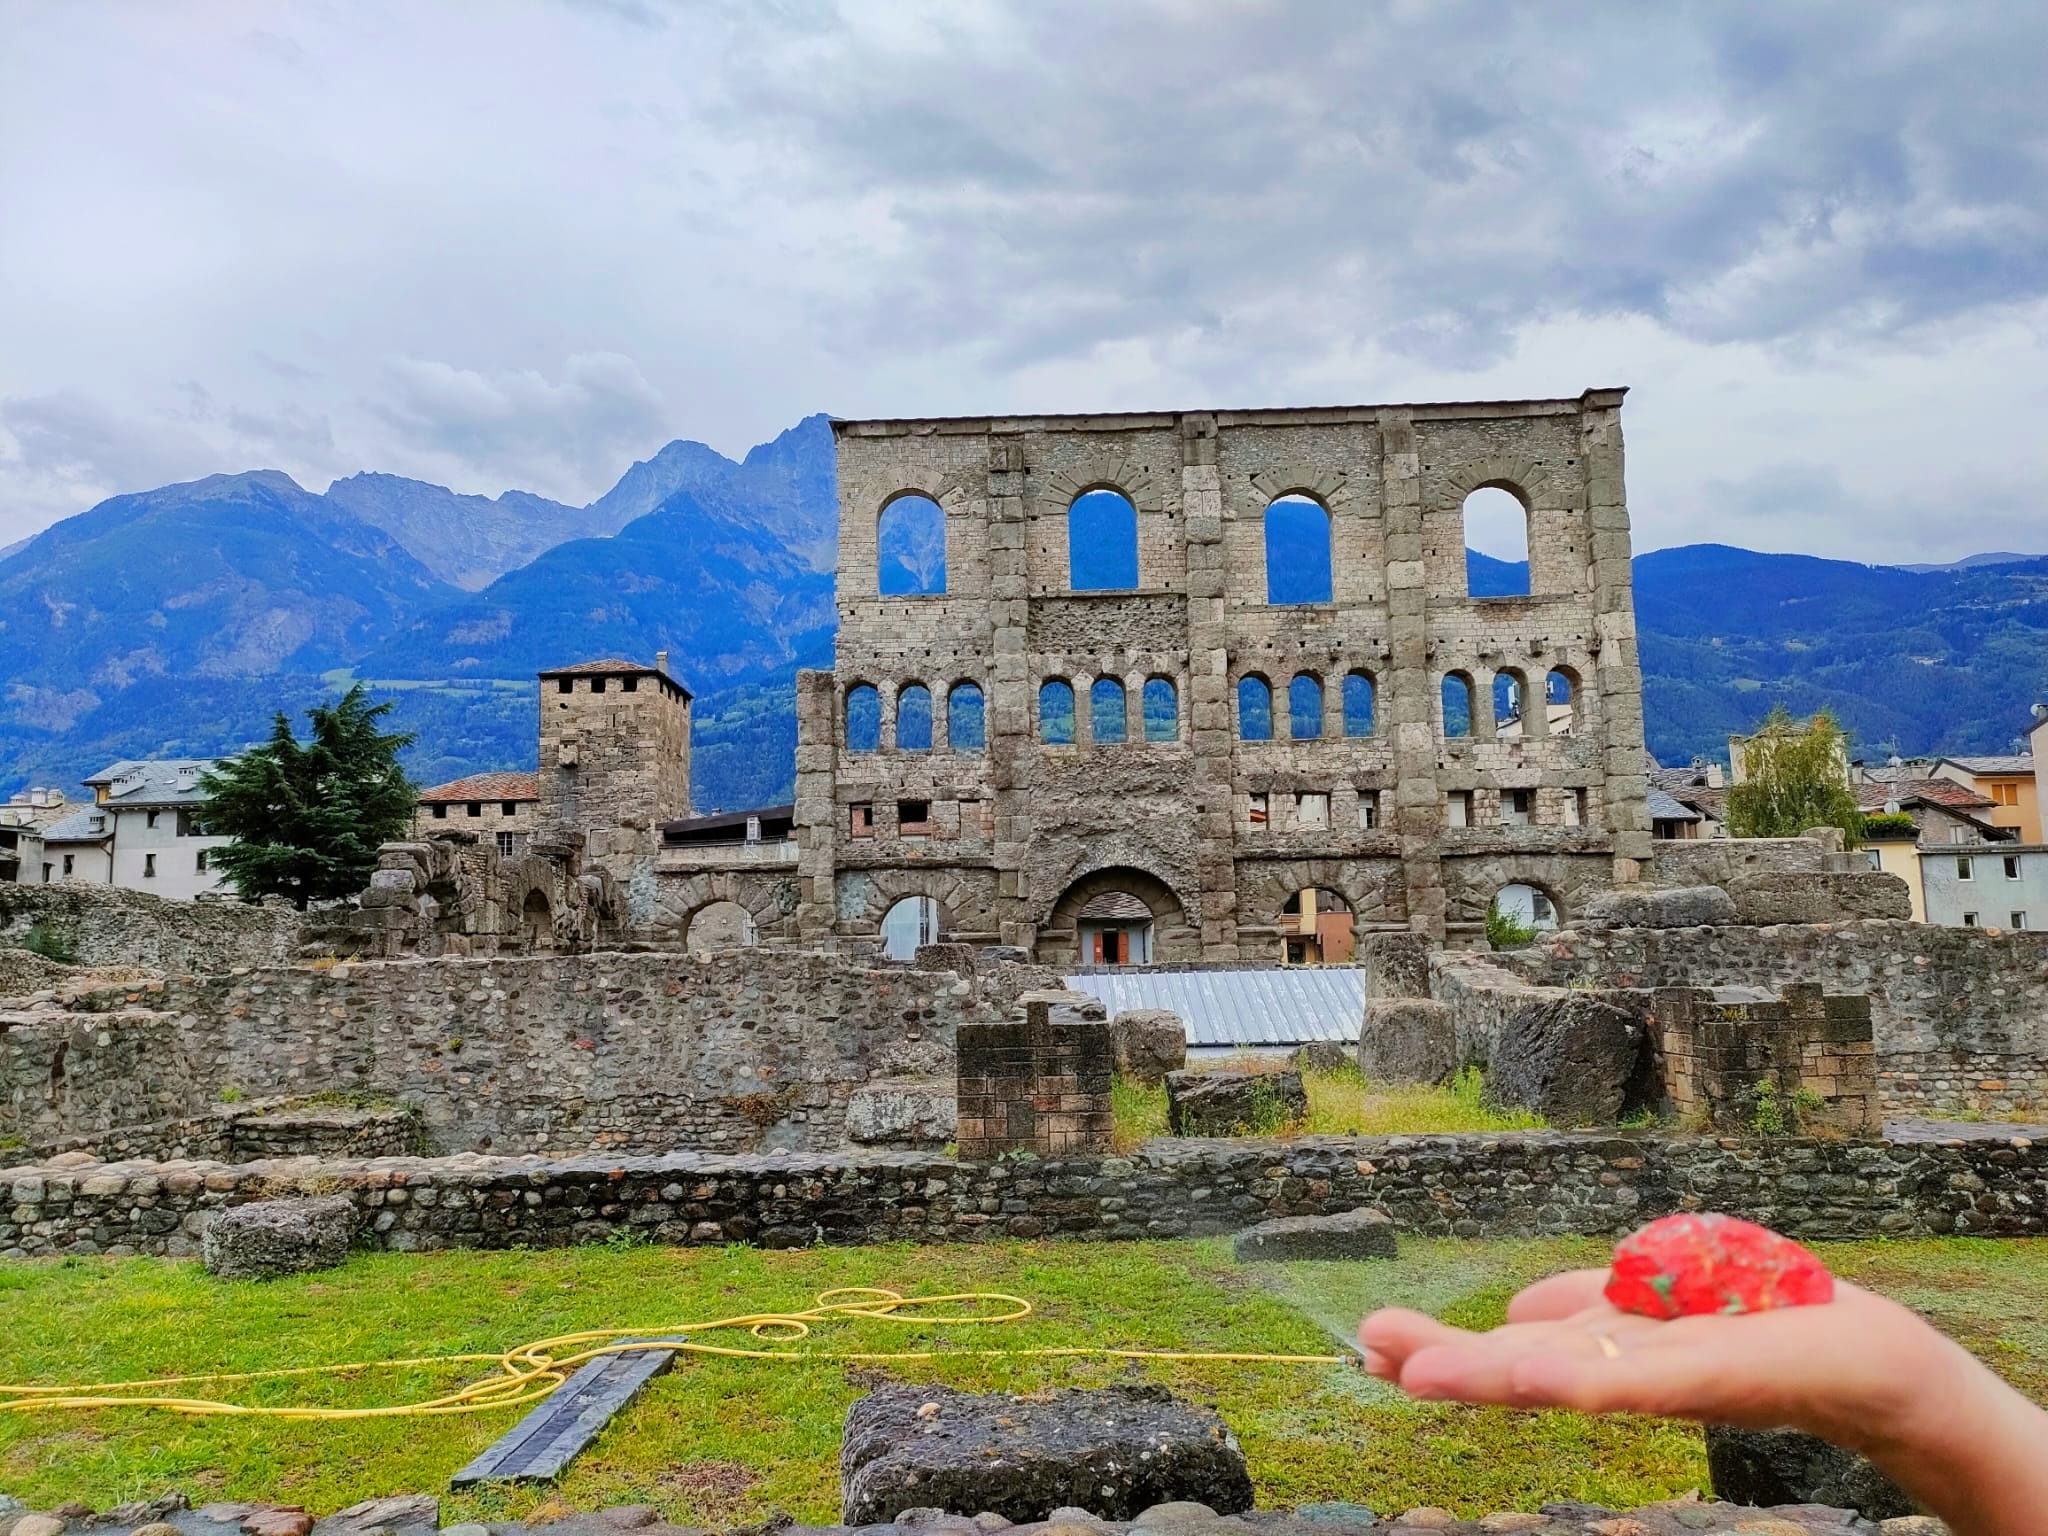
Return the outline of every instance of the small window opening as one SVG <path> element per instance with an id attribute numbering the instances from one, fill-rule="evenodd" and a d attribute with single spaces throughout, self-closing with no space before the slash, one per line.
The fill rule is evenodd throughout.
<path id="1" fill-rule="evenodd" d="M 499 831 L 496 835 L 495 841 L 498 854 L 502 857 L 509 857 L 514 853 L 515 845 L 515 834 L 508 831 Z"/>
<path id="2" fill-rule="evenodd" d="M 978 685 L 970 681 L 955 684 L 948 694 L 947 732 L 949 749 L 956 752 L 979 752 L 986 748 L 986 725 L 984 696 Z"/>
<path id="3" fill-rule="evenodd" d="M 1091 686 L 1090 697 L 1091 741 L 1097 745 L 1122 745 L 1127 739 L 1127 706 L 1125 689 L 1119 680 L 1108 677 L 1098 677 Z"/>
<path id="4" fill-rule="evenodd" d="M 156 874 L 156 853 L 146 853 L 143 874 L 145 878 L 154 878 Z"/>
<path id="5" fill-rule="evenodd" d="M 873 685 L 862 683 L 848 689 L 845 703 L 845 744 L 848 751 L 854 753 L 870 753 L 880 750 L 881 716 L 879 692 Z"/>
<path id="6" fill-rule="evenodd" d="M 602 694 L 606 692 L 607 679 L 601 676 L 591 678 L 590 691 L 594 694 Z"/>
<path id="7" fill-rule="evenodd" d="M 1290 737 L 1296 740 L 1320 739 L 1322 732 L 1323 689 L 1319 680 L 1313 673 L 1304 672 L 1296 675 L 1289 684 Z"/>
<path id="8" fill-rule="evenodd" d="M 1463 541 L 1466 547 L 1468 594 L 1474 597 L 1518 596 L 1530 594 L 1530 514 L 1515 494 L 1502 487 L 1490 485 L 1468 494 L 1462 509 Z"/>
<path id="9" fill-rule="evenodd" d="M 913 683 L 903 688 L 897 696 L 896 729 L 896 748 L 903 751 L 930 751 L 933 739 L 932 699 L 929 690 L 922 685 Z"/>
<path id="10" fill-rule="evenodd" d="M 1262 829 L 1268 824 L 1269 798 L 1266 792 L 1250 792 L 1247 798 L 1247 822 L 1252 828 Z"/>
<path id="11" fill-rule="evenodd" d="M 1447 793 L 1447 825 L 1452 828 L 1467 828 L 1474 825 L 1473 812 L 1473 790 L 1454 790 Z"/>
<path id="12" fill-rule="evenodd" d="M 877 533 L 878 589 L 881 595 L 943 595 L 947 588 L 945 513 L 938 503 L 922 495 L 907 495 L 890 502 L 881 512 Z"/>
<path id="13" fill-rule="evenodd" d="M 1328 829 L 1329 825 L 1329 795 L 1325 792 L 1301 792 L 1296 795 L 1295 806 L 1295 823 L 1298 828 L 1316 830 Z"/>
<path id="14" fill-rule="evenodd" d="M 1472 685 L 1469 677 L 1459 671 L 1445 674 L 1441 687 L 1442 713 L 1442 729 L 1445 739 L 1468 738 L 1472 733 Z"/>
<path id="15" fill-rule="evenodd" d="M 559 694 L 569 694 L 573 692 L 573 678 L 563 677 L 557 679 L 557 690 Z"/>
<path id="16" fill-rule="evenodd" d="M 1135 590 L 1140 582 L 1136 507 L 1119 492 L 1097 489 L 1081 496 L 1070 507 L 1068 517 L 1069 587 L 1074 591 Z"/>
<path id="17" fill-rule="evenodd" d="M 2003 859 L 2003 870 L 2005 877 L 2009 880 L 2019 880 L 2021 876 L 2021 862 L 2018 856 L 2007 855 Z"/>
<path id="18" fill-rule="evenodd" d="M 1960 881 L 1972 881 L 1974 877 L 1973 872 L 1973 861 L 1969 858 L 1956 858 L 1956 878 Z"/>
<path id="19" fill-rule="evenodd" d="M 1327 603 L 1333 601 L 1332 520 L 1322 504 L 1298 493 L 1276 499 L 1267 508 L 1264 524 L 1268 605 Z"/>
<path id="20" fill-rule="evenodd" d="M 1144 738 L 1147 742 L 1172 742 L 1179 739 L 1177 688 L 1172 680 L 1162 677 L 1152 677 L 1146 681 L 1142 696 L 1142 707 Z"/>
<path id="21" fill-rule="evenodd" d="M 1375 726 L 1376 691 L 1371 675 L 1361 670 L 1354 670 L 1345 676 L 1342 686 L 1343 727 L 1346 737 L 1361 738 L 1373 736 Z"/>
<path id="22" fill-rule="evenodd" d="M 1072 745 L 1075 740 L 1075 700 L 1072 685 L 1062 679 L 1051 679 L 1042 684 L 1039 694 L 1039 732 L 1041 743 L 1048 745 Z"/>
<path id="23" fill-rule="evenodd" d="M 849 834 L 852 839 L 871 839 L 874 835 L 872 803 L 852 803 L 849 807 Z"/>
<path id="24" fill-rule="evenodd" d="M 620 680 L 621 691 L 628 693 L 636 692 L 639 680 L 637 676 L 626 676 Z"/>
<path id="25" fill-rule="evenodd" d="M 202 849 L 196 851 L 195 864 L 195 872 L 202 874 L 207 873 L 209 869 L 209 850 Z"/>
<path id="26" fill-rule="evenodd" d="M 432 807 L 432 819 L 443 820 L 447 819 L 447 805 L 443 803 L 435 803 Z"/>
<path id="27" fill-rule="evenodd" d="M 468 816 L 474 818 L 481 817 L 483 808 L 481 802 L 473 801 L 467 803 L 466 810 Z"/>
<path id="28" fill-rule="evenodd" d="M 1378 828 L 1380 820 L 1378 791 L 1361 790 L 1358 795 L 1357 810 L 1357 824 L 1360 830 L 1374 830 Z"/>
<path id="29" fill-rule="evenodd" d="M 897 818 L 899 835 L 908 837 L 929 835 L 931 829 L 929 801 L 921 800 L 905 800 L 897 801 Z"/>
<path id="30" fill-rule="evenodd" d="M 517 814 L 517 803 L 513 801 L 503 801 L 501 805 L 501 815 L 509 817 Z"/>
<path id="31" fill-rule="evenodd" d="M 1238 689 L 1239 738 L 1245 741 L 1267 741 L 1272 739 L 1271 688 L 1263 677 L 1253 674 L 1241 678 Z"/>

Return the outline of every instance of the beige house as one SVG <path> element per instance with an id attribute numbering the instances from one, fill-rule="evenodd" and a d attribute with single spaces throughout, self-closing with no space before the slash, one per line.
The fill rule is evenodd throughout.
<path id="1" fill-rule="evenodd" d="M 414 836 L 421 840 L 454 832 L 469 832 L 492 841 L 501 857 L 522 857 L 537 821 L 539 802 L 539 775 L 531 771 L 494 771 L 472 775 L 423 790 L 416 807 Z"/>

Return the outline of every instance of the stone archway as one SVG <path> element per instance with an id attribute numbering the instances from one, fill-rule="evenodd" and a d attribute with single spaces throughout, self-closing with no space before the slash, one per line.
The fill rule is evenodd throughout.
<path id="1" fill-rule="evenodd" d="M 1065 966 L 1177 962 L 1198 958 L 1200 944 L 1180 899 L 1163 880 L 1138 867 L 1114 865 L 1085 874 L 1071 882 L 1055 902 L 1037 937 L 1035 954 L 1042 963 Z M 1095 942 L 1114 934 L 1114 959 L 1106 948 L 1098 958 Z"/>
<path id="2" fill-rule="evenodd" d="M 552 906 L 545 891 L 536 887 L 528 892 L 522 903 L 520 911 L 520 936 L 523 949 L 530 953 L 549 951 L 555 947 L 555 938 Z"/>

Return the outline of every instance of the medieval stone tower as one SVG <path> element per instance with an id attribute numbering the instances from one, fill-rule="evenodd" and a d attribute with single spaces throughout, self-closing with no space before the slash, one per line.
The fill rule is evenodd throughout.
<path id="1" fill-rule="evenodd" d="M 617 829 L 643 831 L 690 812 L 690 752 L 691 694 L 668 673 L 666 652 L 657 654 L 654 666 L 618 659 L 592 661 L 540 672 L 538 837 L 557 843 L 582 844 L 587 834 Z"/>
<path id="2" fill-rule="evenodd" d="M 1255 411 L 834 422 L 841 500 L 836 671 L 799 676 L 799 925 L 809 938 L 888 933 L 902 909 L 947 939 L 1027 945 L 1049 962 L 1224 960 L 1285 955 L 1288 940 L 1338 943 L 1330 915 L 1349 911 L 1353 937 L 1380 928 L 1469 935 L 1510 890 L 1566 918 L 1587 893 L 1637 878 L 1650 846 L 1618 388 L 1568 398 Z M 1466 566 L 1465 499 L 1498 490 L 1519 502 L 1527 536 L 1526 592 L 1506 597 L 1475 590 Z M 933 530 L 912 560 L 943 575 L 915 592 L 891 584 L 880 527 L 912 498 L 931 509 Z M 1087 505 L 1106 497 L 1122 516 L 1131 552 L 1120 576 L 1080 580 L 1102 534 Z M 1282 594 L 1279 568 L 1307 548 L 1321 564 L 1322 591 Z M 1310 543 L 1279 543 L 1275 529 L 1307 512 Z"/>

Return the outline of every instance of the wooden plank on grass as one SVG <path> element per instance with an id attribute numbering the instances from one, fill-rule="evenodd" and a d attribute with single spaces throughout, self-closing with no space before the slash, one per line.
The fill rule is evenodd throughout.
<path id="1" fill-rule="evenodd" d="M 553 1479 L 593 1441 L 608 1421 L 636 1397 L 647 1382 L 669 1368 L 676 1354 L 672 1347 L 611 1353 L 588 1362 L 519 1423 L 451 1479 L 451 1487 L 461 1488 L 483 1483 Z M 637 1343 L 680 1343 L 666 1340 Z"/>

